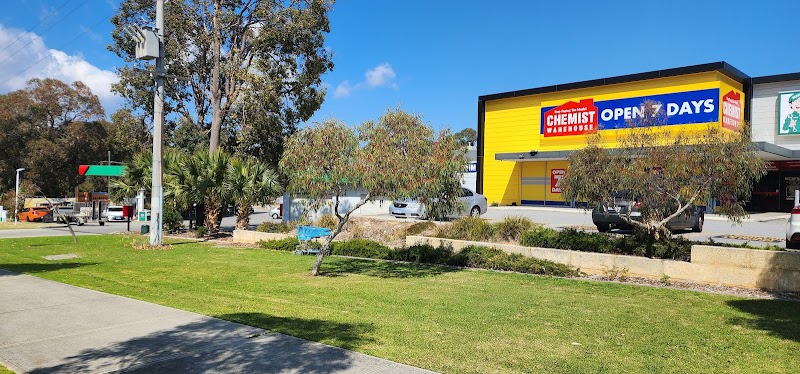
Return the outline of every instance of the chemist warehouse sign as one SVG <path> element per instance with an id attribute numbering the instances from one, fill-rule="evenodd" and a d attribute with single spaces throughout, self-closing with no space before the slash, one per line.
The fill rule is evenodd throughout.
<path id="1" fill-rule="evenodd" d="M 541 118 L 541 132 L 545 137 L 578 135 L 599 130 L 618 129 L 628 127 L 627 122 L 642 116 L 642 104 L 647 100 L 657 103 L 655 115 L 667 114 L 665 125 L 693 124 L 715 122 L 719 122 L 720 98 L 720 90 L 716 88 L 702 90 L 683 92 L 601 101 L 591 99 L 583 99 L 578 102 L 570 101 L 555 107 L 542 107 Z M 741 119 L 741 106 L 740 93 L 732 91 L 723 96 L 723 127 L 737 131 Z"/>

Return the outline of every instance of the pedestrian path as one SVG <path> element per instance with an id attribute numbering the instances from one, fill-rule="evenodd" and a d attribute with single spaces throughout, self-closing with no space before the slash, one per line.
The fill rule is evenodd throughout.
<path id="1" fill-rule="evenodd" d="M 425 370 L 354 352 L 252 327 L 141 301 L 67 285 L 0 269 L 0 363 L 19 373 L 96 373 L 121 371 L 147 373 L 429 373 Z"/>

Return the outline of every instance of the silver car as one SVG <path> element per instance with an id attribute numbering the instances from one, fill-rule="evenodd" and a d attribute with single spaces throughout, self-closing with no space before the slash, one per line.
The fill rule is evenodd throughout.
<path id="1" fill-rule="evenodd" d="M 470 215 L 468 216 L 477 217 L 487 212 L 488 208 L 487 200 L 485 196 L 477 193 L 467 188 L 461 188 L 461 195 L 459 198 L 462 203 L 462 210 L 454 214 L 450 214 L 446 217 L 453 218 L 459 216 Z M 425 206 L 416 199 L 407 198 L 395 201 L 389 206 L 389 212 L 394 216 L 400 218 L 414 217 L 415 218 L 426 219 Z"/>

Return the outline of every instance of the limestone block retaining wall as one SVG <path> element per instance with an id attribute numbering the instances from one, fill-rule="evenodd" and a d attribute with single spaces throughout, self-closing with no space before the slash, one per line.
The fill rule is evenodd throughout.
<path id="1" fill-rule="evenodd" d="M 476 242 L 416 236 L 407 236 L 405 245 L 423 244 L 451 246 L 455 252 L 469 245 L 478 245 L 498 248 L 509 253 L 518 253 L 526 256 L 548 260 L 577 268 L 588 274 L 606 274 L 613 270 L 627 269 L 627 276 L 660 279 L 665 275 L 674 280 L 748 288 L 756 288 L 781 291 L 800 291 L 800 252 L 782 252 L 697 245 L 693 246 L 691 254 L 692 262 L 644 258 L 640 257 L 564 250 L 482 242 Z"/>
<path id="2" fill-rule="evenodd" d="M 238 229 L 233 231 L 233 242 L 238 243 L 254 244 L 261 240 L 280 240 L 294 236 L 289 234 L 275 233 L 271 233 L 248 230 L 240 230 Z"/>

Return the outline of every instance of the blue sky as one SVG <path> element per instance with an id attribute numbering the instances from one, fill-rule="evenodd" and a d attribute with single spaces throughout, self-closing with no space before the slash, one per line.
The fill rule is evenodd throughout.
<path id="1" fill-rule="evenodd" d="M 399 107 L 422 116 L 432 126 L 456 131 L 477 125 L 477 97 L 482 95 L 725 60 L 751 77 L 800 72 L 800 48 L 796 36 L 797 2 L 777 1 L 605 1 L 542 2 L 536 1 L 407 0 L 399 1 L 365 0 L 339 0 L 331 14 L 331 30 L 326 43 L 333 52 L 335 69 L 323 77 L 328 92 L 326 100 L 311 122 L 334 116 L 353 126 L 378 117 L 388 108 Z M 91 87 L 111 114 L 122 102 L 108 91 L 115 78 L 113 69 L 123 62 L 105 48 L 110 42 L 110 19 L 119 0 L 10 0 L 0 17 L 0 94 L 24 87 L 26 80 L 36 77 L 53 77 L 69 82 L 79 79 Z"/>

